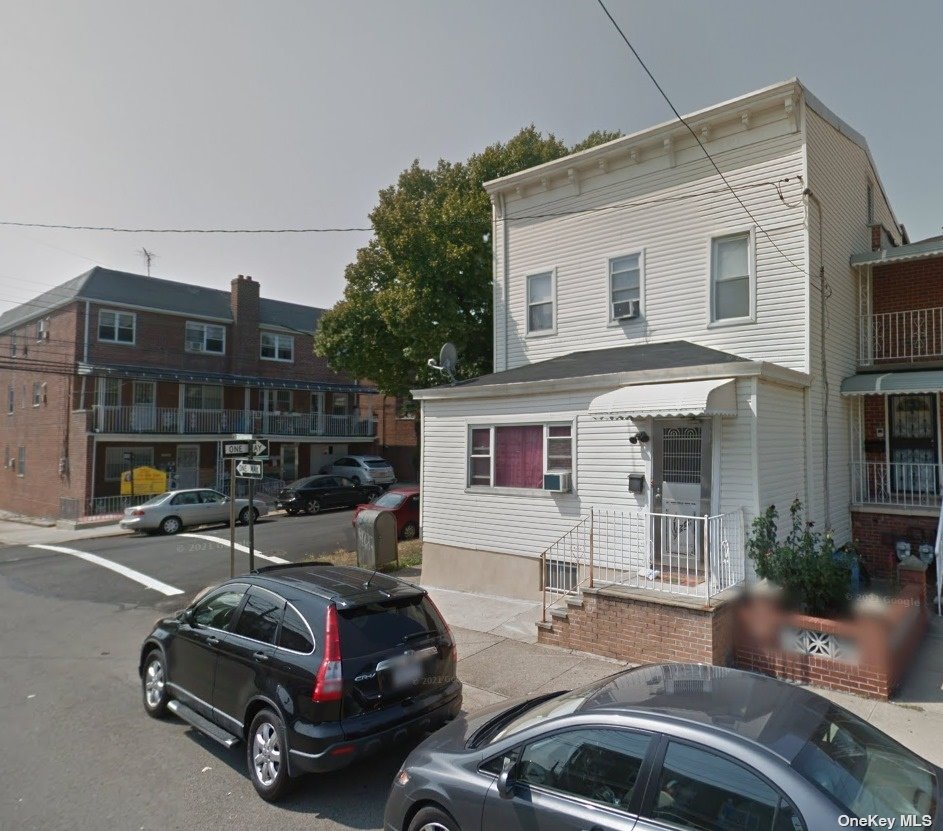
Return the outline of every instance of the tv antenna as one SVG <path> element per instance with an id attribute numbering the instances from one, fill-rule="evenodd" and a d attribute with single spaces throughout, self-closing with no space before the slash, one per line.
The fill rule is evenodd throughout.
<path id="1" fill-rule="evenodd" d="M 438 365 L 433 357 L 427 360 L 427 365 L 431 368 L 439 371 L 447 376 L 453 385 L 456 381 L 454 373 L 457 363 L 457 350 L 454 344 L 450 342 L 446 342 L 442 347 L 439 354 Z"/>
<path id="2" fill-rule="evenodd" d="M 147 276 L 151 277 L 151 265 L 153 260 L 157 258 L 156 254 L 143 247 L 139 252 L 145 260 Z"/>

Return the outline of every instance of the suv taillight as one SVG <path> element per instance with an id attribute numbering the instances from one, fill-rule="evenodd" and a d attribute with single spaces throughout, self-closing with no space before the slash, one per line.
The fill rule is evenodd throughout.
<path id="1" fill-rule="evenodd" d="M 458 657 L 457 650 L 457 644 L 454 637 L 453 637 L 449 626 L 444 617 L 438 609 L 432 598 L 426 595 L 426 599 L 443 625 L 451 641 L 451 647 L 450 651 L 451 655 L 457 666 Z"/>
<path id="2" fill-rule="evenodd" d="M 324 643 L 325 647 L 324 655 L 316 676 L 312 696 L 312 701 L 320 703 L 340 700 L 342 696 L 343 681 L 342 662 L 337 614 L 336 607 L 332 604 L 327 607 L 325 623 Z"/>

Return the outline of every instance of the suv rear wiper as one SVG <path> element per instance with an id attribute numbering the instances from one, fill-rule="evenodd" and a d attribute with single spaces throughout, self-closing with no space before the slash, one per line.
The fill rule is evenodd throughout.
<path id="1" fill-rule="evenodd" d="M 407 635 L 402 638 L 401 643 L 406 643 L 412 640 L 432 636 L 438 636 L 441 634 L 436 630 L 429 629 L 427 630 L 417 632 Z"/>

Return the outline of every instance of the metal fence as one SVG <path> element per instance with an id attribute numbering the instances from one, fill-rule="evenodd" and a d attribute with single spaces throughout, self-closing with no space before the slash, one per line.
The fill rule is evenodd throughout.
<path id="1" fill-rule="evenodd" d="M 940 505 L 941 467 L 936 463 L 883 462 L 853 462 L 852 469 L 853 501 L 859 504 L 872 504 L 933 507 Z"/>
<path id="2" fill-rule="evenodd" d="M 630 512 L 593 508 L 590 513 L 540 555 L 545 620 L 548 609 L 568 596 L 579 594 L 582 588 L 606 585 L 621 585 L 650 591 L 709 599 L 720 592 L 742 583 L 745 578 L 745 533 L 743 513 L 739 510 L 713 516 L 698 516 L 645 512 Z"/>
<path id="3" fill-rule="evenodd" d="M 876 361 L 907 361 L 943 357 L 943 307 L 864 315 L 859 320 L 860 361 L 864 364 L 870 364 Z"/>

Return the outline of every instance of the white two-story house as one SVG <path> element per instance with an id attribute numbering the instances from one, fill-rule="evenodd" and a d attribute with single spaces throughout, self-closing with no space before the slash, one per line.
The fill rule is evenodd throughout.
<path id="1" fill-rule="evenodd" d="M 435 585 L 530 598 L 549 586 L 564 592 L 581 582 L 605 581 L 661 591 L 712 597 L 750 574 L 744 545 L 752 518 L 773 503 L 787 524 L 789 504 L 798 496 L 819 528 L 831 528 L 839 544 L 850 541 L 852 422 L 854 403 L 840 393 L 843 380 L 857 371 L 859 282 L 849 258 L 871 249 L 871 225 L 883 225 L 893 246 L 906 239 L 889 206 L 865 140 L 813 96 L 798 80 L 790 80 L 685 116 L 700 142 L 676 120 L 486 184 L 493 203 L 494 373 L 471 381 L 413 392 L 422 403 L 424 580 Z M 723 172 L 726 184 L 705 155 L 702 145 Z"/>

